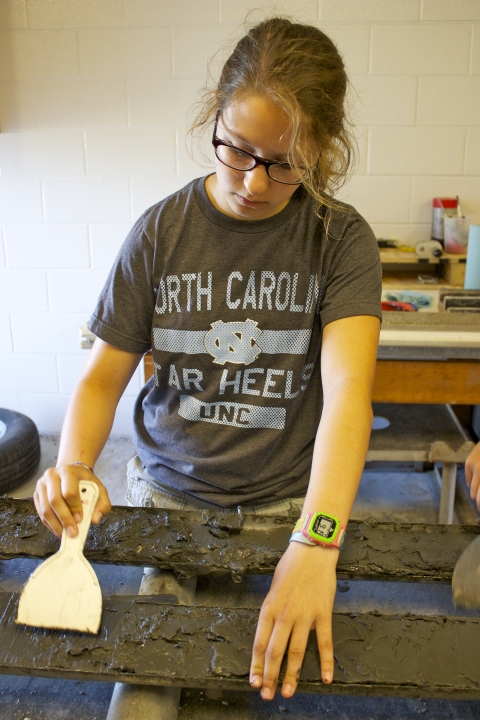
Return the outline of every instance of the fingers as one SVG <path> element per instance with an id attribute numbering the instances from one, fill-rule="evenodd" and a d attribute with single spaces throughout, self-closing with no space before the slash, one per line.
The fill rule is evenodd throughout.
<path id="1" fill-rule="evenodd" d="M 300 676 L 301 668 L 304 657 L 310 631 L 310 627 L 303 625 L 299 627 L 295 626 L 290 639 L 288 654 L 287 666 L 282 686 L 281 695 L 286 698 L 292 697 L 296 690 Z"/>
<path id="2" fill-rule="evenodd" d="M 480 469 L 476 476 L 475 484 L 472 483 L 472 488 L 470 492 L 471 498 L 476 502 L 477 508 L 480 512 Z M 475 475 L 474 478 L 475 481 Z"/>
<path id="3" fill-rule="evenodd" d="M 92 519 L 92 524 L 99 524 L 105 515 L 109 513 L 111 509 L 111 505 L 107 490 L 103 484 L 94 476 L 94 477 L 89 478 L 96 482 L 99 488 L 99 496 Z"/>
<path id="4" fill-rule="evenodd" d="M 480 462 L 476 462 L 470 455 L 465 464 L 465 478 L 470 490 L 470 498 L 477 503 L 477 508 L 480 510 Z"/>
<path id="5" fill-rule="evenodd" d="M 320 657 L 321 675 L 322 680 L 325 684 L 329 684 L 333 681 L 334 665 L 332 627 L 331 614 L 328 619 L 324 618 L 316 624 L 316 628 L 317 640 Z"/>
<path id="6" fill-rule="evenodd" d="M 262 606 L 255 636 L 250 673 L 250 682 L 253 688 L 259 689 L 262 699 L 270 700 L 274 697 L 285 652 L 288 644 L 286 671 L 282 684 L 281 695 L 286 698 L 293 696 L 297 688 L 310 631 L 315 628 L 320 655 L 322 681 L 328 684 L 333 680 L 334 662 L 332 638 L 332 614 L 336 588 L 336 565 L 339 553 L 329 549 L 319 551 L 303 545 L 292 543 L 277 566 L 270 590 Z"/>
<path id="7" fill-rule="evenodd" d="M 476 466 L 472 475 L 472 481 L 470 487 L 470 496 L 473 501 L 476 501 L 477 509 L 480 509 L 480 467 Z"/>
<path id="8" fill-rule="evenodd" d="M 78 532 L 77 524 L 83 519 L 83 512 L 78 483 L 82 480 L 92 480 L 99 486 L 99 496 L 92 520 L 93 524 L 98 524 L 104 516 L 110 511 L 111 507 L 107 491 L 100 481 L 85 468 L 74 465 L 63 465 L 56 468 L 49 468 L 38 481 L 35 489 L 34 500 L 37 511 L 42 522 L 50 531 L 60 538 L 64 528 L 70 537 L 76 536 Z"/>
<path id="9" fill-rule="evenodd" d="M 63 494 L 66 490 L 68 499 L 72 502 L 76 492 L 67 485 L 66 489 L 62 488 L 62 473 L 60 468 L 49 468 L 37 483 L 34 498 L 35 505 L 40 518 L 44 525 L 54 533 L 57 537 L 61 537 L 64 527 L 71 538 L 78 533 L 77 523 L 81 518 L 81 503 L 78 491 L 78 480 L 76 489 L 78 497 L 77 503 L 73 500 L 73 508 L 75 519 Z"/>
<path id="10" fill-rule="evenodd" d="M 281 693 L 283 697 L 288 698 L 293 696 L 297 688 L 310 632 L 310 625 L 303 622 L 297 622 L 292 628 L 278 620 L 273 626 L 273 621 L 266 620 L 263 624 L 260 618 L 254 643 L 250 673 L 250 682 L 253 688 L 261 689 L 261 697 L 265 700 L 272 700 L 277 689 L 279 673 L 287 644 L 290 637 L 287 659 L 287 665 L 282 685 Z M 325 684 L 329 684 L 333 681 L 334 663 L 331 618 L 320 620 L 315 626 L 320 656 L 321 674 L 322 679 Z M 273 628 L 269 634 L 267 627 Z"/>
<path id="11" fill-rule="evenodd" d="M 274 691 L 270 698 L 271 689 L 276 687 L 277 682 L 276 678 L 269 677 L 267 685 L 264 688 L 265 674 L 265 659 L 274 625 L 274 621 L 267 609 L 263 606 L 260 614 L 254 641 L 251 666 L 250 671 L 250 682 L 253 688 L 257 689 L 262 688 L 261 695 L 263 699 L 272 699 Z"/>
<path id="12" fill-rule="evenodd" d="M 61 529 L 61 525 L 54 521 L 52 524 L 50 515 L 48 511 L 49 503 L 43 488 L 38 484 L 33 496 L 35 506 L 38 514 L 42 522 L 47 528 L 51 532 L 58 537 L 60 537 Z"/>
<path id="13" fill-rule="evenodd" d="M 465 478 L 467 486 L 470 487 L 471 485 L 473 474 L 474 468 L 474 464 L 471 460 L 471 456 L 469 456 L 466 461 L 465 464 Z"/>
<path id="14" fill-rule="evenodd" d="M 473 501 L 476 501 L 478 506 L 478 501 L 480 486 L 480 470 L 476 469 L 472 474 L 471 478 L 470 487 L 470 496 Z"/>
<path id="15" fill-rule="evenodd" d="M 281 695 L 286 698 L 292 697 L 296 691 L 310 631 L 310 623 L 298 619 L 292 630 L 292 624 L 280 617 L 275 620 L 268 608 L 262 608 L 254 642 L 250 675 L 250 682 L 253 688 L 261 690 L 261 697 L 265 700 L 272 700 L 277 688 L 279 675 L 286 648 L 288 643 L 287 667 L 282 684 Z"/>
<path id="16" fill-rule="evenodd" d="M 466 482 L 470 490 L 470 496 L 472 500 L 476 501 L 477 507 L 480 511 L 480 443 L 477 443 L 469 455 L 465 463 L 465 476 Z"/>

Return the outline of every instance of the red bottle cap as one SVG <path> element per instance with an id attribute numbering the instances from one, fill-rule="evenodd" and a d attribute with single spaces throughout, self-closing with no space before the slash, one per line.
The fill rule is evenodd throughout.
<path id="1" fill-rule="evenodd" d="M 443 206 L 443 208 L 457 208 L 457 198 L 439 197 L 435 197 L 437 198 L 433 198 L 433 207 L 437 207 L 439 208 Z"/>

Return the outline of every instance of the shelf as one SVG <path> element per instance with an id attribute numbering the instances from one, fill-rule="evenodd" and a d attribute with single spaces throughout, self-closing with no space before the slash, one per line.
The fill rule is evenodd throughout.
<path id="1" fill-rule="evenodd" d="M 458 289 L 458 286 L 448 283 L 444 278 L 437 276 L 439 280 L 438 283 L 423 283 L 417 278 L 417 274 L 436 275 L 436 272 L 429 272 L 423 269 L 416 271 L 384 271 L 382 277 L 382 286 L 385 288 L 396 288 L 413 289 L 419 291 L 429 292 L 433 290 Z"/>
<path id="2" fill-rule="evenodd" d="M 380 248 L 381 265 L 388 264 L 417 264 L 421 265 L 428 264 L 434 265 L 441 264 L 466 264 L 466 254 L 461 254 L 445 253 L 439 258 L 434 257 L 428 258 L 419 258 L 415 252 L 400 251 L 394 248 Z"/>
<path id="3" fill-rule="evenodd" d="M 383 287 L 401 287 L 413 289 L 438 289 L 459 288 L 464 286 L 466 263 L 466 254 L 459 254 L 445 253 L 441 258 L 419 258 L 415 252 L 407 252 L 392 248 L 380 248 L 380 255 L 383 271 Z M 438 276 L 439 282 L 435 284 L 421 283 L 418 279 L 418 274 L 433 275 Z"/>

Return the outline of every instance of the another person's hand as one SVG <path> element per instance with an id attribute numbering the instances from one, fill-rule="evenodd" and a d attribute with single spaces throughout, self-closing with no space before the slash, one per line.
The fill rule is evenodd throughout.
<path id="1" fill-rule="evenodd" d="M 480 441 L 473 449 L 467 458 L 465 465 L 465 476 L 466 482 L 470 490 L 470 497 L 476 502 L 478 510 L 480 510 Z"/>
<path id="2" fill-rule="evenodd" d="M 251 687 L 261 689 L 261 697 L 266 700 L 273 699 L 277 685 L 281 664 L 288 644 L 288 661 L 281 692 L 283 697 L 291 697 L 296 690 L 310 631 L 315 628 L 319 647 L 322 681 L 328 685 L 332 680 L 334 667 L 332 631 L 332 614 L 336 588 L 336 567 L 339 553 L 338 549 L 317 547 L 291 542 L 276 569 L 270 590 L 262 606 L 255 637 L 250 674 Z"/>
<path id="3" fill-rule="evenodd" d="M 98 524 L 111 509 L 111 505 L 106 488 L 95 475 L 82 465 L 64 464 L 56 467 L 47 469 L 43 475 L 37 482 L 34 497 L 35 506 L 42 523 L 54 534 L 60 539 L 64 528 L 70 537 L 76 536 L 78 532 L 77 523 L 81 521 L 83 513 L 79 490 L 79 481 L 88 480 L 95 482 L 99 488 L 99 498 L 92 519 L 93 524 Z"/>

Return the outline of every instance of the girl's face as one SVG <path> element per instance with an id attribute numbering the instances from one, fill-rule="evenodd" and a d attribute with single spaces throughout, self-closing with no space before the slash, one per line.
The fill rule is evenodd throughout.
<path id="1" fill-rule="evenodd" d="M 265 167 L 260 165 L 250 171 L 241 171 L 229 168 L 216 159 L 216 174 L 207 178 L 206 185 L 207 194 L 215 207 L 223 213 L 233 218 L 245 220 L 256 220 L 268 218 L 280 212 L 287 204 L 298 186 L 278 183 L 269 177 Z M 287 161 L 287 154 L 289 146 L 288 120 L 283 111 L 261 96 L 254 95 L 243 98 L 226 108 L 219 117 L 217 129 L 217 138 L 227 141 L 235 146 L 268 160 Z"/>

